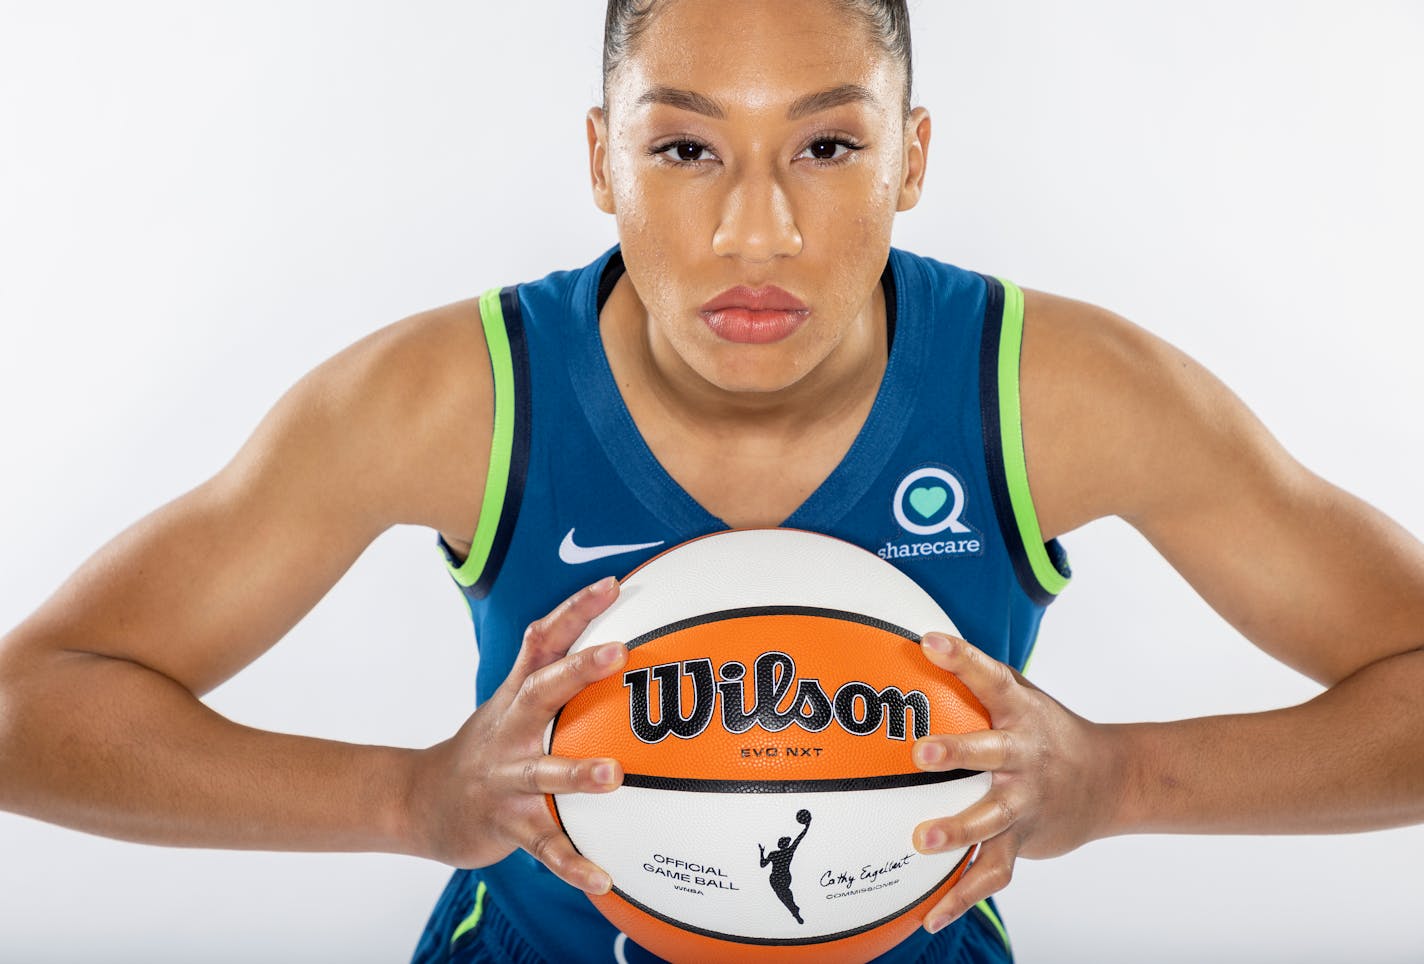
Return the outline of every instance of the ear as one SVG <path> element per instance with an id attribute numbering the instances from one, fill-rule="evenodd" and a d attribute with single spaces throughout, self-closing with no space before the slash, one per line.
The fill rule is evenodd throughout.
<path id="1" fill-rule="evenodd" d="M 904 150 L 904 165 L 896 211 L 904 211 L 916 206 L 922 193 L 931 133 L 931 122 L 928 110 L 922 106 L 913 109 L 906 123 Z"/>
<path id="2" fill-rule="evenodd" d="M 608 139 L 606 116 L 601 107 L 592 107 L 585 118 L 589 151 L 590 172 L 594 202 L 599 209 L 606 213 L 612 214 L 616 213 L 611 182 L 611 170 L 609 162 Z"/>

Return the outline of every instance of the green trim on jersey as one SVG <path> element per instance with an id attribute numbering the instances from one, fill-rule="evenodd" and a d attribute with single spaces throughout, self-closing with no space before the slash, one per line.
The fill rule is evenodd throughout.
<path id="1" fill-rule="evenodd" d="M 1041 533 L 1029 489 L 1021 421 L 1019 371 L 1023 328 L 1024 302 L 1022 290 L 1006 279 L 998 278 L 1004 288 L 1005 298 L 998 361 L 998 389 L 1003 460 L 1013 513 L 1034 575 L 1045 592 L 1058 595 L 1070 582 L 1051 561 Z"/>
<path id="2" fill-rule="evenodd" d="M 448 556 L 445 561 L 453 577 L 461 586 L 470 587 L 478 581 L 484 569 L 498 529 L 508 484 L 514 438 L 516 400 L 514 396 L 513 364 L 507 330 L 500 302 L 501 287 L 494 287 L 485 292 L 479 302 L 482 324 L 489 355 L 494 387 L 494 421 L 487 478 L 477 526 L 470 552 L 462 564 L 456 565 Z"/>
<path id="3" fill-rule="evenodd" d="M 466 933 L 474 929 L 478 924 L 482 916 L 485 898 L 487 890 L 485 883 L 480 881 L 477 888 L 475 903 L 472 911 L 456 928 L 449 939 L 452 944 Z"/>

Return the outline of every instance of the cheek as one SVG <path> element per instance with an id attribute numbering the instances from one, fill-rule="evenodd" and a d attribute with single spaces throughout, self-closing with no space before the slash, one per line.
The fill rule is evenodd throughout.
<path id="1" fill-rule="evenodd" d="M 797 221 L 803 232 L 819 237 L 836 250 L 853 249 L 871 242 L 888 233 L 896 212 L 897 194 L 892 177 L 883 164 L 874 165 L 853 165 L 847 170 L 815 175 L 793 187 Z"/>
<path id="2" fill-rule="evenodd" d="M 624 246 L 631 248 L 659 248 L 670 254 L 683 250 L 696 250 L 696 240 L 710 238 L 710 230 L 706 226 L 707 213 L 714 207 L 678 179 L 653 171 L 635 169 L 613 184 L 619 235 Z"/>
<path id="3" fill-rule="evenodd" d="M 659 192 L 649 179 L 626 178 L 620 188 L 615 191 L 617 231 L 626 262 L 638 266 L 637 286 L 643 301 L 656 318 L 663 315 L 677 302 L 674 281 L 692 260 L 689 252 L 693 235 L 686 223 L 686 211 L 663 191 Z"/>

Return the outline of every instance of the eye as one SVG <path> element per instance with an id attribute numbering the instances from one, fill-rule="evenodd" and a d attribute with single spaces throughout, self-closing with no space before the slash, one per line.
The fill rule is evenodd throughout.
<path id="1" fill-rule="evenodd" d="M 696 155 L 706 152 L 710 154 L 710 149 L 704 144 L 687 138 L 683 138 L 651 149 L 649 154 L 668 164 L 686 167 L 699 166 L 702 162 Z M 667 156 L 668 151 L 674 151 L 673 156 Z"/>
<path id="2" fill-rule="evenodd" d="M 858 144 L 842 137 L 821 137 L 812 142 L 803 152 L 810 151 L 813 155 L 812 160 L 819 166 L 827 166 L 842 163 L 850 158 L 853 153 L 862 149 L 864 145 Z M 845 147 L 844 153 L 836 154 L 836 148 Z"/>
<path id="3" fill-rule="evenodd" d="M 687 167 L 701 166 L 705 159 L 698 156 L 705 154 L 715 158 L 708 146 L 691 138 L 681 138 L 653 148 L 647 153 L 672 166 Z M 825 136 L 817 138 L 802 151 L 803 156 L 808 151 L 812 153 L 811 161 L 818 166 L 828 166 L 843 163 L 856 151 L 862 150 L 864 146 L 846 138 Z"/>

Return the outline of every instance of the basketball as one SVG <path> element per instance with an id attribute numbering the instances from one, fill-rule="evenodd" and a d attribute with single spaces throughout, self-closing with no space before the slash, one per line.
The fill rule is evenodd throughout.
<path id="1" fill-rule="evenodd" d="M 965 870 L 973 848 L 925 856 L 910 840 L 917 823 L 957 813 L 987 793 L 991 775 L 975 771 L 924 772 L 912 762 L 913 741 L 927 734 L 987 729 L 988 713 L 959 680 L 931 664 L 920 651 L 920 635 L 931 630 L 958 633 L 950 619 L 910 577 L 868 551 L 829 536 L 789 528 L 724 531 L 680 544 L 649 560 L 623 580 L 618 599 L 589 625 L 572 650 L 609 641 L 625 641 L 630 649 L 624 671 L 587 687 L 566 704 L 547 729 L 546 749 L 567 758 L 610 756 L 623 763 L 624 783 L 609 794 L 551 794 L 548 805 L 578 850 L 611 874 L 612 891 L 589 899 L 636 943 L 672 961 L 867 961 L 905 939 Z"/>

